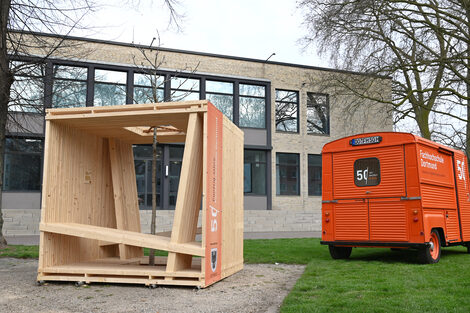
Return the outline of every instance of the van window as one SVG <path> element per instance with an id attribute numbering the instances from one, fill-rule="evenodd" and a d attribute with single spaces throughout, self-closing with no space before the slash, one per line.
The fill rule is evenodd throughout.
<path id="1" fill-rule="evenodd" d="M 375 158 L 365 158 L 361 159 L 357 159 L 354 163 L 354 181 L 356 186 L 360 187 L 371 186 L 375 186 L 380 184 L 381 177 L 380 176 L 380 164 L 379 159 Z"/>

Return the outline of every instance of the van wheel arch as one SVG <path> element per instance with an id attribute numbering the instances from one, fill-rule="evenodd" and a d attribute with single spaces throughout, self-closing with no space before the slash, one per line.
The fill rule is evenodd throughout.
<path id="1" fill-rule="evenodd" d="M 443 228 L 439 227 L 440 228 L 433 228 L 431 231 L 435 230 L 439 233 L 440 239 L 441 248 L 442 247 L 448 246 L 447 245 L 445 234 Z"/>
<path id="2" fill-rule="evenodd" d="M 427 245 L 419 251 L 419 259 L 421 263 L 425 264 L 429 264 L 438 263 L 440 259 L 442 247 L 442 240 L 441 235 L 438 228 L 433 228 L 430 235 L 430 240 L 428 245 Z"/>

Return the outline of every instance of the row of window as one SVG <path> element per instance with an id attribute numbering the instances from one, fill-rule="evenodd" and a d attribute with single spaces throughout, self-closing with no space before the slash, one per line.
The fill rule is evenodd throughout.
<path id="1" fill-rule="evenodd" d="M 276 131 L 281 132 L 286 132 L 299 133 L 299 95 L 297 91 L 280 90 L 276 90 L 276 102 L 275 119 Z M 329 98 L 327 94 L 313 93 L 307 91 L 307 105 L 306 116 L 307 134 L 329 134 Z"/>
<path id="2" fill-rule="evenodd" d="M 176 74 L 170 75 L 148 74 L 129 71 L 121 71 L 54 64 L 52 68 L 52 97 L 51 104 L 52 108 L 82 107 L 87 105 L 87 96 L 92 89 L 92 105 L 97 106 L 122 105 L 129 100 L 133 103 L 153 103 L 165 101 L 175 101 L 208 99 L 222 112 L 229 118 L 241 127 L 256 128 L 266 128 L 266 86 L 236 81 L 223 81 L 175 76 Z M 11 104 L 8 110 L 15 111 L 41 113 L 44 101 L 44 78 L 46 77 L 44 65 L 29 65 L 19 62 L 15 62 L 15 66 L 21 68 L 16 74 L 11 90 Z M 88 83 L 89 74 L 93 77 L 92 83 Z"/>
<path id="3" fill-rule="evenodd" d="M 92 90 L 92 105 L 97 106 L 119 105 L 126 103 L 129 98 L 132 103 L 153 103 L 165 101 L 176 101 L 206 99 L 210 100 L 222 113 L 241 127 L 258 128 L 266 128 L 266 86 L 243 83 L 236 81 L 225 81 L 152 74 L 53 64 L 52 69 L 52 95 L 51 104 L 52 108 L 82 107 L 87 105 L 87 94 Z M 42 112 L 44 100 L 44 91 L 45 65 L 29 64 L 14 61 L 15 67 L 20 69 L 16 73 L 10 96 L 11 100 L 10 111 Z M 276 103 L 275 116 L 276 131 L 299 133 L 299 93 L 295 91 L 283 90 L 278 89 L 275 94 Z M 307 92 L 307 99 L 306 122 L 308 134 L 329 134 L 329 99 L 327 94 L 323 94 Z M 88 75 L 93 76 L 92 87 L 88 82 Z"/>
<path id="4" fill-rule="evenodd" d="M 4 172 L 3 191 L 39 191 L 40 187 L 43 141 L 39 139 L 6 138 Z M 164 183 L 169 196 L 169 207 L 175 206 L 184 147 L 182 146 L 168 146 L 168 154 L 164 159 L 162 149 L 159 145 L 157 153 L 158 158 L 158 173 L 165 173 L 157 175 L 158 203 L 160 203 L 160 188 Z M 266 195 L 267 189 L 267 152 L 262 150 L 245 150 L 244 157 L 244 192 L 248 195 Z M 276 189 L 278 195 L 300 195 L 300 169 L 299 154 L 287 153 L 276 153 Z M 144 206 L 151 206 L 151 158 L 152 154 L 150 146 L 135 146 L 134 152 L 137 186 L 139 197 L 139 203 Z M 321 155 L 308 155 L 308 194 L 312 196 L 321 195 Z M 165 177 L 163 184 L 161 177 Z"/>
<path id="5" fill-rule="evenodd" d="M 276 153 L 276 195 L 300 195 L 300 155 L 293 153 Z M 308 196 L 321 196 L 322 188 L 322 164 L 321 155 L 316 155 L 308 154 Z"/>

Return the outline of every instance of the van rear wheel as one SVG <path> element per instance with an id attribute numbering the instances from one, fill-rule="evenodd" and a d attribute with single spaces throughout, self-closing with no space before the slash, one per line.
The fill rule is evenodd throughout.
<path id="1" fill-rule="evenodd" d="M 329 250 L 330 254 L 333 259 L 347 259 L 351 255 L 352 247 L 340 247 L 332 245 L 329 245 Z"/>
<path id="2" fill-rule="evenodd" d="M 430 240 L 428 244 L 425 248 L 420 251 L 420 261 L 425 264 L 429 264 L 438 263 L 440 259 L 441 251 L 440 236 L 437 230 L 432 230 Z"/>

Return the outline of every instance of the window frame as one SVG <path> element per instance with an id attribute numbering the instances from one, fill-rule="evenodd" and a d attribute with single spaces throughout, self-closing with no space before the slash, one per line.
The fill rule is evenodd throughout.
<path id="1" fill-rule="evenodd" d="M 299 108 L 300 110 L 299 92 L 294 90 L 280 89 L 275 89 L 275 116 L 274 120 L 275 126 L 275 132 L 280 133 L 299 134 L 300 130 L 300 118 L 299 120 L 300 115 Z M 276 120 L 278 109 L 278 103 L 293 104 L 297 105 L 296 106 L 296 118 L 295 116 L 296 124 L 296 129 L 295 131 L 283 130 L 279 130 L 277 126 L 277 118 Z M 282 92 L 295 93 L 296 97 L 296 102 L 280 100 L 278 100 L 278 92 Z"/>
<path id="2" fill-rule="evenodd" d="M 3 175 L 2 189 L 1 192 L 6 192 L 6 193 L 10 192 L 15 193 L 21 192 L 22 193 L 37 193 L 42 191 L 43 164 L 44 148 L 44 138 L 37 136 L 9 136 L 5 138 L 4 164 Z M 14 189 L 4 190 L 5 186 L 6 172 L 5 170 L 6 162 L 5 162 L 7 154 L 14 155 L 34 155 L 39 156 L 39 181 L 38 183 L 39 189 L 35 190 L 25 189 Z M 30 140 L 35 140 L 40 142 L 40 150 L 42 151 L 36 152 L 8 151 L 6 149 L 7 147 L 6 142 L 8 139 L 19 140 L 17 139 Z"/>
<path id="3" fill-rule="evenodd" d="M 267 179 L 268 175 L 267 158 L 268 158 L 266 150 L 252 149 L 244 149 L 244 156 L 246 155 L 246 151 L 255 151 L 259 153 L 260 152 L 264 154 L 264 161 L 245 163 L 245 157 L 244 160 L 244 167 L 246 163 L 247 164 L 250 164 L 250 172 L 251 182 L 250 180 L 251 191 L 249 192 L 245 192 L 245 184 L 244 187 L 244 196 L 266 196 L 267 194 L 267 188 L 268 184 Z M 253 171 L 251 169 L 254 164 L 264 165 L 265 166 L 264 175 L 264 179 L 265 183 L 264 188 L 264 193 L 255 193 L 251 190 L 253 190 L 253 174 L 252 176 Z M 244 178 L 245 180 L 245 175 Z"/>
<path id="4" fill-rule="evenodd" d="M 307 92 L 306 107 L 307 111 L 306 112 L 306 119 L 307 133 L 308 135 L 321 136 L 330 136 L 331 132 L 330 127 L 330 99 L 329 94 L 316 92 Z M 325 96 L 326 98 L 325 104 L 327 117 L 326 122 L 326 131 L 325 133 L 317 132 L 309 132 L 309 121 L 308 117 L 309 107 L 313 107 L 314 106 L 309 106 L 309 95 L 318 96 Z"/>
<path id="5" fill-rule="evenodd" d="M 51 108 L 72 108 L 72 107 L 66 106 L 54 106 L 54 100 L 55 96 L 54 87 L 56 82 L 60 82 L 83 83 L 85 84 L 85 100 L 83 104 L 84 105 L 76 106 L 72 106 L 74 107 L 73 108 L 82 107 L 86 107 L 87 105 L 87 95 L 89 86 L 88 85 L 87 78 L 79 79 L 73 78 L 57 77 L 55 76 L 56 72 L 54 71 L 55 67 L 72 67 L 81 68 L 86 70 L 86 77 L 88 74 L 89 68 L 85 66 L 66 65 L 62 64 L 57 64 L 57 63 L 52 65 L 53 70 L 52 77 L 52 90 Z"/>
<path id="6" fill-rule="evenodd" d="M 237 94 L 238 96 L 238 124 L 237 126 L 241 128 L 254 129 L 267 129 L 268 122 L 267 121 L 267 116 L 268 96 L 267 98 L 268 89 L 266 85 L 243 81 L 239 81 L 238 86 L 238 90 Z M 241 113 L 240 115 L 241 109 L 240 111 L 241 103 L 241 99 L 263 99 L 264 101 L 264 111 L 263 113 L 264 123 L 263 127 L 261 127 L 245 126 L 241 125 Z M 240 93 L 241 85 L 249 85 L 259 87 L 263 87 L 264 89 L 264 96 L 248 95 L 243 95 Z"/>
<path id="7" fill-rule="evenodd" d="M 308 196 L 315 197 L 322 196 L 322 154 L 307 154 L 307 169 L 308 167 L 307 174 L 307 180 Z M 315 194 L 310 192 L 311 188 L 310 189 L 311 184 L 310 169 L 312 167 L 315 167 L 312 165 L 311 167 L 310 163 L 310 156 L 320 157 L 320 181 L 319 179 L 320 184 L 320 192 L 319 194 Z M 316 167 L 318 167 L 318 166 L 314 166 Z"/>
<path id="8" fill-rule="evenodd" d="M 128 87 L 127 82 L 129 73 L 128 72 L 124 70 L 114 69 L 110 69 L 103 67 L 95 67 L 93 73 L 93 97 L 91 102 L 93 107 L 112 106 L 114 106 L 109 104 L 103 105 L 96 105 L 97 98 L 96 97 L 97 92 L 96 94 L 97 85 L 115 86 L 119 87 L 125 87 L 122 89 L 124 98 L 124 103 L 120 104 L 114 104 L 117 105 L 123 105 L 127 104 L 127 100 L 128 96 L 127 87 Z M 126 82 L 124 83 L 110 82 L 104 81 L 100 81 L 96 79 L 97 75 L 97 71 L 103 71 L 114 72 L 125 73 L 126 75 Z"/>
<path id="9" fill-rule="evenodd" d="M 276 196 L 300 196 L 301 192 L 301 188 L 300 165 L 300 153 L 280 152 L 276 152 Z M 295 194 L 281 194 L 280 185 L 280 179 L 279 175 L 280 169 L 279 171 L 280 166 L 296 166 L 296 185 L 297 193 Z M 279 163 L 278 160 L 278 156 L 281 155 L 295 155 L 297 158 L 296 163 L 295 165 L 287 163 Z M 279 189 L 278 187 L 279 184 Z"/>

